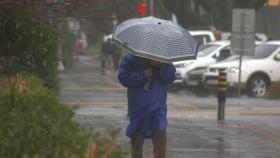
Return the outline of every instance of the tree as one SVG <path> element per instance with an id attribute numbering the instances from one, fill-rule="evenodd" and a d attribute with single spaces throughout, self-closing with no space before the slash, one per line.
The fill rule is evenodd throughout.
<path id="1" fill-rule="evenodd" d="M 202 19 L 196 12 L 198 9 L 194 9 L 191 4 L 192 0 L 163 0 L 163 2 L 166 8 L 167 9 L 171 12 L 173 12 L 177 17 L 179 22 L 183 27 L 188 28 L 192 26 L 204 25 L 206 24 Z M 198 3 L 196 3 L 196 5 L 200 4 Z M 198 6 L 195 7 L 199 8 L 198 7 Z"/>
<path id="2" fill-rule="evenodd" d="M 8 9 L 4 9 L 0 10 L 0 74 L 11 74 L 21 72 L 25 72 L 33 74 L 39 77 L 44 80 L 44 85 L 53 90 L 58 92 L 59 86 L 57 65 L 58 65 L 57 51 L 59 42 L 59 35 L 49 23 L 45 21 L 36 19 L 32 16 L 31 12 L 26 10 L 26 8 L 17 8 L 16 10 Z"/>
<path id="3" fill-rule="evenodd" d="M 241 0 L 163 0 L 164 5 L 169 11 L 174 13 L 177 17 L 180 24 L 184 27 L 188 29 L 194 27 L 205 26 L 209 26 L 209 27 L 213 26 L 219 29 L 224 30 L 230 30 L 231 26 L 230 27 L 231 21 L 231 10 L 234 8 L 253 8 L 257 9 L 265 4 L 266 0 L 245 0 L 247 1 Z"/>
<path id="4" fill-rule="evenodd" d="M 268 0 L 244 0 L 246 1 L 242 0 L 234 0 L 234 8 L 253 8 L 258 9 L 263 6 L 266 2 Z"/>
<path id="5" fill-rule="evenodd" d="M 72 15 L 81 23 L 82 29 L 87 35 L 90 43 L 96 43 L 99 38 L 104 34 L 109 34 L 113 32 L 114 28 L 113 20 L 115 20 L 118 24 L 123 21 L 132 18 L 139 18 L 143 16 L 137 12 L 137 6 L 143 2 L 143 0 L 114 0 L 110 1 L 98 0 L 89 0 L 84 3 L 78 3 L 74 5 L 79 6 L 79 11 Z M 154 11 L 154 15 L 161 18 L 168 19 L 170 16 L 170 11 L 166 10 L 162 0 L 155 0 Z M 147 3 L 147 7 L 146 16 L 150 15 L 150 9 L 148 3 Z M 146 2 L 150 2 L 148 0 Z"/>
<path id="6" fill-rule="evenodd" d="M 129 0 L 131 1 L 123 0 L 114 0 L 110 1 L 98 0 L 89 0 L 83 3 L 84 0 L 82 1 L 77 1 L 77 4 L 74 5 L 80 8 L 75 10 L 79 10 L 72 14 L 72 16 L 76 18 L 80 23 L 82 28 L 82 31 L 86 33 L 90 44 L 95 43 L 101 38 L 103 34 L 109 34 L 113 32 L 114 26 L 113 21 L 115 21 L 120 22 L 129 18 L 135 17 L 139 17 L 142 16 L 137 13 L 137 4 L 140 4 L 141 0 Z"/>

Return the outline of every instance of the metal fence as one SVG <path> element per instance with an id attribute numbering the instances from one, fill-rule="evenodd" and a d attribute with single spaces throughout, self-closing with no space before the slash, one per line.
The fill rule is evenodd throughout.
<path id="1" fill-rule="evenodd" d="M 271 7 L 267 6 L 259 9 L 256 13 L 256 32 L 259 32 L 267 34 L 267 36 L 271 39 L 275 39 L 280 40 L 280 6 L 275 7 Z"/>

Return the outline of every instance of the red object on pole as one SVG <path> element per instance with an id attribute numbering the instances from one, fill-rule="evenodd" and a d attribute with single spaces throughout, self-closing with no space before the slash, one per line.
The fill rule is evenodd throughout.
<path id="1" fill-rule="evenodd" d="M 146 4 L 145 3 L 141 3 L 138 7 L 138 12 L 141 14 L 145 14 L 146 6 Z"/>

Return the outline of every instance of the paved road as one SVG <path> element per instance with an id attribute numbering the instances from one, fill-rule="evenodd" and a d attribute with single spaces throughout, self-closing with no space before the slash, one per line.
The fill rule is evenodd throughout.
<path id="1" fill-rule="evenodd" d="M 168 114 L 168 119 L 169 123 L 168 130 L 168 147 L 167 152 L 168 158 L 265 158 L 280 158 L 280 145 L 279 108 L 277 105 L 280 101 L 258 100 L 253 100 L 249 99 L 241 103 L 234 98 L 228 103 L 226 121 L 216 121 L 216 101 L 215 97 L 201 98 L 191 95 L 187 95 L 182 92 L 170 92 L 168 100 L 169 105 Z M 92 126 L 105 133 L 111 128 L 117 127 L 121 127 L 122 130 L 118 137 L 118 141 L 129 147 L 129 140 L 124 135 L 124 130 L 128 122 L 126 115 L 126 90 L 116 82 L 114 73 L 103 76 L 100 74 L 98 61 L 89 56 L 80 56 L 73 68 L 60 74 L 62 82 L 61 100 L 71 106 L 78 106 L 75 118 L 82 126 Z M 145 157 L 150 157 L 152 150 L 151 142 L 148 139 L 145 143 Z M 267 107 L 262 105 L 270 103 Z"/>

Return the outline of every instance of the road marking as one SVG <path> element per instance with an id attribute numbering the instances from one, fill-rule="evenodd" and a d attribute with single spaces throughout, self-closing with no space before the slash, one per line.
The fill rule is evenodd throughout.
<path id="1" fill-rule="evenodd" d="M 234 108 L 230 109 L 227 109 L 226 112 L 231 115 L 273 115 L 280 114 L 280 108 L 255 108 L 251 109 L 241 108 Z"/>
<path id="2" fill-rule="evenodd" d="M 197 118 L 195 117 L 202 118 L 216 118 L 217 116 L 217 109 L 209 110 L 192 109 L 192 107 L 184 109 L 184 106 L 186 105 L 179 105 L 171 104 L 174 106 L 178 106 L 178 107 L 180 111 L 169 111 L 169 116 L 172 117 L 190 117 Z M 263 108 L 253 109 L 237 108 L 239 109 L 234 108 L 230 108 L 225 110 L 225 117 L 230 116 L 250 115 L 279 115 L 280 113 L 280 108 Z"/>

